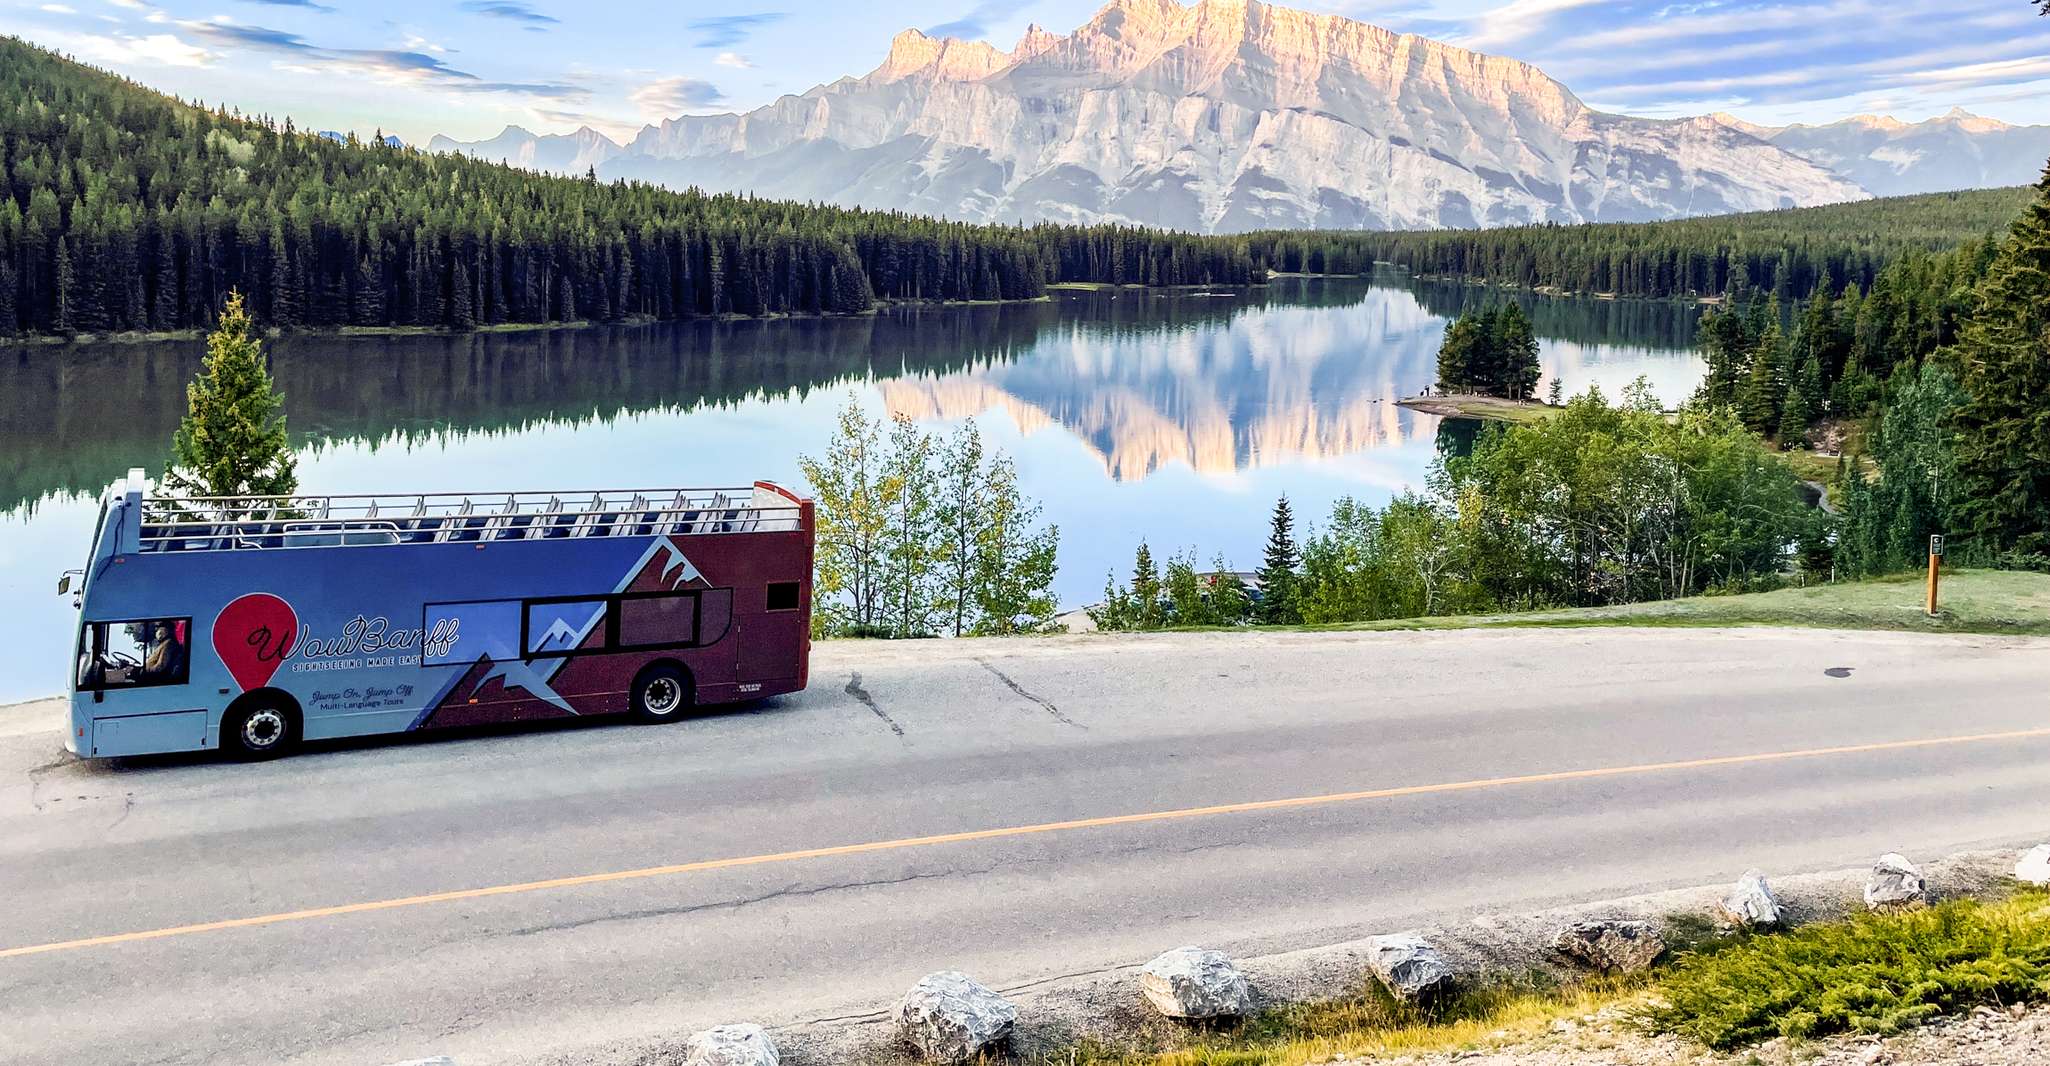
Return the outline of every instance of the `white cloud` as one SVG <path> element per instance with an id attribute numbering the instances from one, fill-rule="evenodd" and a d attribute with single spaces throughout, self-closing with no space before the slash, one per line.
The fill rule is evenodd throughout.
<path id="1" fill-rule="evenodd" d="M 106 0 L 115 6 L 133 10 L 143 11 L 151 10 L 151 6 L 141 0 Z"/>
<path id="2" fill-rule="evenodd" d="M 714 64 L 739 69 L 748 69 L 755 66 L 748 58 L 737 53 L 728 51 L 720 53 L 714 60 Z"/>
<path id="3" fill-rule="evenodd" d="M 685 76 L 673 76 L 653 81 L 636 89 L 628 95 L 642 113 L 651 118 L 669 118 L 688 111 L 701 110 L 716 104 L 725 99 L 717 87 L 705 81 Z"/>
<path id="4" fill-rule="evenodd" d="M 39 10 L 50 13 L 68 15 L 78 14 L 78 10 L 66 5 L 57 3 L 41 4 Z"/>
<path id="5" fill-rule="evenodd" d="M 76 38 L 76 50 L 97 61 L 109 64 L 135 62 L 188 67 L 201 67 L 210 65 L 220 57 L 215 53 L 192 44 L 172 34 L 156 34 L 145 36 L 87 34 Z"/>
<path id="6" fill-rule="evenodd" d="M 1600 3 L 1606 0 L 1511 0 L 1505 4 L 1476 17 L 1472 31 L 1464 36 L 1460 43 L 1467 47 L 1484 49 L 1515 43 L 1533 35 L 1553 16 L 1575 9 Z"/>

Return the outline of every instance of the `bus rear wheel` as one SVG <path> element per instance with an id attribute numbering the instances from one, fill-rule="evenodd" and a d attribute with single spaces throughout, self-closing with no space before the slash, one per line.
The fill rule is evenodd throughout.
<path id="1" fill-rule="evenodd" d="M 630 712 L 636 720 L 645 723 L 669 722 L 682 718 L 694 702 L 694 687 L 687 673 L 679 666 L 664 663 L 649 667 L 636 678 L 631 692 Z"/>
<path id="2" fill-rule="evenodd" d="M 298 739 L 297 712 L 285 701 L 274 698 L 259 698 L 230 709 L 223 719 L 221 742 L 222 748 L 234 757 L 247 761 L 260 761 L 278 757 L 290 751 Z"/>

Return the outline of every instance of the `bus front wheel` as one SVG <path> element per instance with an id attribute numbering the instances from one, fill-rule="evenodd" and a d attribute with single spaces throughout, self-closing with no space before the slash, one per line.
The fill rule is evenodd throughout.
<path id="1" fill-rule="evenodd" d="M 259 696 L 232 706 L 223 719 L 221 741 L 222 748 L 234 757 L 250 761 L 270 759 L 286 754 L 296 743 L 298 736 L 298 718 L 296 709 L 288 701 L 275 697 Z"/>
<path id="2" fill-rule="evenodd" d="M 664 663 L 652 666 L 642 672 L 636 679 L 631 692 L 630 712 L 636 720 L 646 723 L 670 722 L 682 718 L 694 702 L 694 687 L 687 673 L 677 665 Z"/>

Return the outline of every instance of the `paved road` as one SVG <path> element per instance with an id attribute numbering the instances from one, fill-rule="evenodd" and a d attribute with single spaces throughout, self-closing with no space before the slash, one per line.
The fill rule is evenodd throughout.
<path id="1" fill-rule="evenodd" d="M 0 1058 L 10 1063 L 374 1063 L 438 1052 L 492 1064 L 742 1017 L 782 1023 L 872 1011 L 928 969 L 957 966 L 1004 987 L 1138 961 L 1192 941 L 1246 954 L 1342 939 L 1481 909 L 1530 906 L 1732 878 L 1748 865 L 1784 873 L 1857 864 L 1890 847 L 1913 854 L 2021 841 L 2050 831 L 2050 641 L 1774 631 L 1512 630 L 1418 634 L 1212 635 L 822 646 L 804 696 L 666 727 L 593 726 L 335 747 L 265 766 L 180 758 L 97 766 L 63 757 L 48 703 L 0 713 L 0 950 L 400 898 L 402 904 L 0 957 Z M 955 833 L 1359 792 L 1368 796 L 791 857 L 788 853 Z M 407 897 L 636 870 L 635 875 L 433 901 Z M 1862 750 L 1729 762 L 1720 757 L 1847 747 Z M 1958 736 L 1982 739 L 1904 747 L 1869 746 Z"/>

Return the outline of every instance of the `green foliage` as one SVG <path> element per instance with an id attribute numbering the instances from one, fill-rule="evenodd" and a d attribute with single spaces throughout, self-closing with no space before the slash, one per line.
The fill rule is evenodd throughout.
<path id="1" fill-rule="evenodd" d="M 1258 602 L 1258 619 L 1265 624 L 1287 624 L 1301 621 L 1297 584 L 1301 558 L 1294 536 L 1292 510 L 1286 495 L 1278 499 L 1273 512 L 1262 565 L 1258 572 L 1260 591 Z"/>
<path id="2" fill-rule="evenodd" d="M 1569 402 L 1560 414 L 1528 425 L 1486 431 L 1470 456 L 1446 460 L 1442 493 L 1456 506 L 1469 578 L 1486 591 L 1485 599 L 1501 605 L 1562 604 L 1589 606 L 1685 596 L 1779 572 L 1788 548 L 1813 519 L 1796 496 L 1794 474 L 1726 411 L 1691 408 L 1668 418 L 1641 387 L 1627 394 L 1625 406 L 1610 406 L 1595 389 Z"/>
<path id="3" fill-rule="evenodd" d="M 216 328 L 208 338 L 207 349 L 199 374 L 187 388 L 188 412 L 175 433 L 164 487 L 174 495 L 215 497 L 288 496 L 297 490 L 295 463 L 287 438 L 281 397 L 275 390 L 241 295 L 230 292 Z"/>
<path id="4" fill-rule="evenodd" d="M 1804 1039 L 1844 1032 L 1886 1034 L 1980 1005 L 2002 1005 L 2050 998 L 2050 897 L 2030 891 L 2003 902 L 1950 901 L 1928 909 L 1893 915 L 1860 915 L 1847 922 L 1813 925 L 1783 934 L 1753 937 L 1713 952 L 1681 955 L 1663 977 L 1661 1004 L 1647 1009 L 1643 1019 L 1654 1028 L 1688 1037 L 1717 1049 L 1729 1049 L 1781 1036 Z"/>
<path id="5" fill-rule="evenodd" d="M 1566 605 L 1603 606 L 1776 585 L 1796 544 L 1818 556 L 1827 528 L 1801 503 L 1790 467 L 1743 427 L 1728 409 L 1689 408 L 1670 417 L 1640 381 L 1614 407 L 1595 389 L 1573 400 L 1559 413 L 1520 425 L 1490 426 L 1468 456 L 1441 458 L 1429 495 L 1406 492 L 1379 510 L 1349 498 L 1338 501 L 1325 528 L 1296 551 L 1286 500 L 1278 504 L 1262 571 L 1261 623 L 1333 624 Z M 1187 623 L 1187 592 L 1177 593 L 1172 562 L 1165 594 L 1151 574 L 1152 558 L 1142 544 L 1131 590 L 1110 582 L 1096 621 L 1105 629 L 1136 629 Z"/>
<path id="6" fill-rule="evenodd" d="M 851 396 L 839 414 L 836 431 L 823 457 L 801 456 L 798 463 L 818 507 L 814 626 L 819 635 L 930 636 L 945 630 L 955 635 L 999 635 L 1049 631 L 1057 608 L 1051 589 L 1056 570 L 1058 528 L 1040 525 L 1040 507 L 1020 493 L 1014 464 L 1005 456 L 988 454 L 971 422 L 942 445 L 900 413 L 886 428 Z"/>
<path id="7" fill-rule="evenodd" d="M 1807 208 L 1656 222 L 1565 226 L 1549 224 L 1499 228 L 1410 232 L 1260 232 L 1244 237 L 1258 266 L 1277 271 L 1321 273 L 1365 273 L 1378 262 L 1398 264 L 1412 273 L 1567 292 L 1635 297 L 1711 297 L 1747 289 L 1778 294 L 1789 301 L 1806 298 L 1832 278 L 1870 290 L 1886 265 L 1919 253 L 1941 252 L 1999 231 L 2028 200 L 2027 190 L 2017 188 L 1938 193 Z"/>
<path id="8" fill-rule="evenodd" d="M 2017 221 L 1976 293 L 1976 308 L 1959 344 L 1967 400 L 1956 415 L 1958 459 L 1964 485 L 1959 518 L 1991 550 L 2039 554 L 2050 550 L 2050 170 L 2046 170 L 2037 198 Z"/>
<path id="9" fill-rule="evenodd" d="M 1949 531 L 1955 519 L 1958 461 L 1951 419 L 1966 397 L 1953 372 L 1940 362 L 1930 361 L 1918 369 L 1902 368 L 1890 389 L 1892 399 L 1866 441 L 1878 468 L 1876 478 L 1867 476 L 1859 464 L 1848 464 L 1841 478 L 1842 517 L 1835 554 L 1836 573 L 1844 577 L 1876 576 L 1921 567 L 1926 560 L 1929 535 Z M 1961 555 L 1972 548 L 1959 545 Z"/>
<path id="10" fill-rule="evenodd" d="M 1304 572 L 1300 585 L 1301 620 L 1316 625 L 1455 613 L 1489 606 L 1466 572 L 1467 550 L 1452 509 L 1427 497 L 1405 491 L 1380 511 L 1348 497 L 1337 500 L 1326 528 L 1303 546 Z"/>
<path id="11" fill-rule="evenodd" d="M 0 38 L 0 256 L 10 305 L 0 329 L 39 332 L 187 329 L 207 325 L 222 293 L 237 288 L 270 327 L 423 326 L 465 329 L 488 324 L 733 315 L 861 313 L 883 300 L 979 300 L 1037 298 L 1051 281 L 1169 284 L 1242 284 L 1262 280 L 1244 241 L 1111 226 L 982 227 L 889 213 L 669 190 L 637 182 L 549 177 L 458 155 L 323 138 L 280 123 L 198 108 L 12 38 Z"/>
<path id="12" fill-rule="evenodd" d="M 1532 324 L 1519 305 L 1513 302 L 1480 312 L 1463 314 L 1448 327 L 1438 357 L 1438 385 L 1442 391 L 1473 392 L 1516 400 L 1528 400 L 1533 396 L 1540 373 L 1539 346 Z"/>

